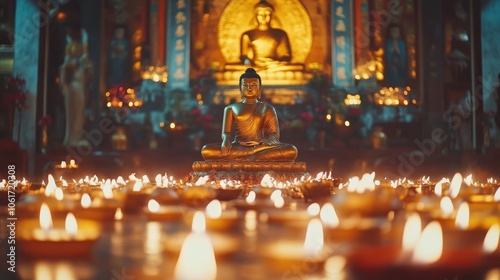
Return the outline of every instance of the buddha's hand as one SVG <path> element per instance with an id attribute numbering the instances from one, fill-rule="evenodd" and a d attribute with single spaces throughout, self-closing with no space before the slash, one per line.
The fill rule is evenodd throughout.
<path id="1" fill-rule="evenodd" d="M 221 145 L 221 153 L 224 157 L 225 156 L 229 155 L 231 147 L 231 144 L 230 139 L 226 138 L 227 139 L 224 139 Z"/>

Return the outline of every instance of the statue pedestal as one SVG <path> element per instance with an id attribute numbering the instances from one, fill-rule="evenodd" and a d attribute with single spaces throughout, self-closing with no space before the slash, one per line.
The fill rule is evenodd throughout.
<path id="1" fill-rule="evenodd" d="M 191 176 L 195 182 L 197 178 L 207 175 L 216 180 L 227 179 L 239 180 L 239 181 L 251 183 L 259 183 L 264 175 L 268 174 L 273 177 L 284 181 L 302 177 L 307 174 L 305 162 L 263 162 L 229 161 L 195 161 L 192 165 L 192 172 Z"/>
<path id="2" fill-rule="evenodd" d="M 312 77 L 312 73 L 305 72 L 302 65 L 285 65 L 287 66 L 282 66 L 278 69 L 266 70 L 264 69 L 260 70 L 256 68 L 257 71 L 261 77 L 264 85 L 306 85 Z M 226 65 L 223 71 L 216 71 L 214 75 L 218 85 L 226 86 L 227 85 L 238 85 L 239 78 L 245 71 L 248 66 L 234 65 Z"/>

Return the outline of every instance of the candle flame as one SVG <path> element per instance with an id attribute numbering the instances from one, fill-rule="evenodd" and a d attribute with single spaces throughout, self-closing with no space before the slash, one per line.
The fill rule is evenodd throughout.
<path id="1" fill-rule="evenodd" d="M 265 174 L 262 179 L 260 183 L 261 186 L 264 187 L 273 187 L 273 183 L 270 175 L 269 174 Z"/>
<path id="2" fill-rule="evenodd" d="M 52 220 L 51 213 L 49 208 L 47 204 L 45 202 L 41 205 L 39 217 L 39 221 L 41 229 L 45 231 L 51 229 L 53 225 Z"/>
<path id="3" fill-rule="evenodd" d="M 485 237 L 483 244 L 483 252 L 487 254 L 488 254 L 492 253 L 498 249 L 500 234 L 500 228 L 499 224 L 493 224 L 489 229 Z"/>
<path id="4" fill-rule="evenodd" d="M 81 198 L 81 206 L 84 208 L 88 208 L 90 207 L 92 202 L 90 196 L 86 193 L 84 193 Z"/>
<path id="5" fill-rule="evenodd" d="M 135 192 L 139 192 L 142 188 L 143 186 L 143 182 L 139 180 L 135 182 L 132 190 Z"/>
<path id="6" fill-rule="evenodd" d="M 76 163 L 74 159 L 70 159 L 70 166 L 75 167 L 76 165 Z"/>
<path id="7" fill-rule="evenodd" d="M 206 207 L 206 212 L 207 216 L 214 219 L 219 218 L 221 217 L 222 213 L 222 206 L 219 200 L 215 199 L 214 198 Z"/>
<path id="8" fill-rule="evenodd" d="M 473 185 L 472 174 L 469 174 L 465 179 L 464 177 L 464 182 L 468 185 L 466 186 L 470 186 L 472 183 Z"/>
<path id="9" fill-rule="evenodd" d="M 440 201 L 440 206 L 441 212 L 444 217 L 450 216 L 453 214 L 454 210 L 453 202 L 452 201 L 449 197 L 445 196 Z"/>
<path id="10" fill-rule="evenodd" d="M 469 217 L 470 215 L 469 206 L 467 202 L 462 202 L 459 207 L 457 211 L 457 213 L 455 221 L 455 226 L 459 229 L 465 230 L 468 229 L 469 225 Z"/>
<path id="11" fill-rule="evenodd" d="M 496 202 L 500 202 L 500 186 L 496 191 L 494 195 L 493 200 Z"/>
<path id="12" fill-rule="evenodd" d="M 323 227 L 320 219 L 314 217 L 309 223 L 307 228 L 306 235 L 304 242 L 304 251 L 308 257 L 313 257 L 321 252 L 323 248 L 324 242 Z"/>
<path id="13" fill-rule="evenodd" d="M 114 219 L 117 220 L 121 220 L 123 218 L 123 214 L 121 208 L 117 208 L 115 212 Z"/>
<path id="14" fill-rule="evenodd" d="M 159 174 L 157 174 L 155 178 L 155 183 L 156 187 L 161 187 L 162 185 L 162 176 Z"/>
<path id="15" fill-rule="evenodd" d="M 116 181 L 117 183 L 122 185 L 126 185 L 126 183 L 122 176 L 118 176 L 120 177 L 117 177 Z"/>
<path id="16" fill-rule="evenodd" d="M 443 247 L 443 234 L 442 229 L 438 221 L 433 221 L 426 226 L 422 232 L 417 242 L 412 258 L 412 262 L 419 264 L 428 264 L 433 263 L 440 259 L 442 255 Z"/>
<path id="17" fill-rule="evenodd" d="M 450 184 L 450 195 L 452 198 L 456 198 L 458 195 L 460 191 L 462 182 L 463 181 L 462 176 L 460 173 L 456 173 L 452 179 L 451 183 Z"/>
<path id="18" fill-rule="evenodd" d="M 437 182 L 434 188 L 434 192 L 437 196 L 441 196 L 442 194 L 442 182 L 440 181 L 438 182 Z"/>
<path id="19" fill-rule="evenodd" d="M 64 197 L 63 190 L 61 188 L 57 187 L 55 190 L 55 197 L 58 201 L 62 201 Z"/>
<path id="20" fill-rule="evenodd" d="M 54 192 L 57 186 L 55 182 L 55 181 L 54 177 L 50 174 L 48 176 L 48 182 L 46 187 L 45 188 L 45 194 L 47 197 L 51 196 Z"/>
<path id="21" fill-rule="evenodd" d="M 68 213 L 66 216 L 65 225 L 65 229 L 67 233 L 70 237 L 74 237 L 77 235 L 78 229 L 78 225 L 75 217 L 72 213 Z"/>
<path id="22" fill-rule="evenodd" d="M 419 213 L 412 213 L 408 218 L 405 224 L 403 233 L 402 242 L 402 249 L 404 253 L 408 253 L 413 251 L 420 236 L 422 230 L 421 227 L 421 219 Z"/>
<path id="23" fill-rule="evenodd" d="M 104 198 L 107 199 L 113 199 L 114 197 L 112 189 L 112 185 L 110 179 L 107 179 L 103 185 L 101 187 L 103 194 Z"/>
<path id="24" fill-rule="evenodd" d="M 320 213 L 320 218 L 323 223 L 328 227 L 330 228 L 334 228 L 338 226 L 340 222 L 335 210 L 333 204 L 329 202 L 326 202 L 322 207 Z"/>
<path id="25" fill-rule="evenodd" d="M 67 165 L 65 161 L 61 161 L 61 165 L 60 163 L 61 168 L 67 168 Z"/>
<path id="26" fill-rule="evenodd" d="M 307 211 L 308 215 L 311 216 L 315 216 L 319 214 L 320 212 L 320 207 L 318 203 L 312 203 L 312 204 L 308 206 Z"/>
<path id="27" fill-rule="evenodd" d="M 283 198 L 284 197 L 280 196 L 278 197 L 274 200 L 274 204 L 275 208 L 281 208 L 283 207 L 285 203 Z"/>
<path id="28" fill-rule="evenodd" d="M 143 175 L 142 179 L 143 183 L 143 184 L 147 184 L 150 183 L 149 177 L 147 175 Z"/>
<path id="29" fill-rule="evenodd" d="M 68 184 L 66 180 L 62 179 L 61 180 L 61 185 L 64 187 L 68 187 Z"/>
<path id="30" fill-rule="evenodd" d="M 160 204 L 154 199 L 150 199 L 148 203 L 148 210 L 153 213 L 158 213 L 160 210 Z"/>
<path id="31" fill-rule="evenodd" d="M 209 179 L 209 176 L 207 175 L 204 176 L 199 178 L 198 179 L 195 183 L 194 185 L 197 186 L 202 186 L 206 184 Z"/>
<path id="32" fill-rule="evenodd" d="M 250 191 L 247 196 L 246 198 L 246 202 L 249 204 L 251 204 L 255 203 L 256 195 L 257 194 L 253 191 Z"/>
<path id="33" fill-rule="evenodd" d="M 174 275 L 174 279 L 178 280 L 193 279 L 213 280 L 216 279 L 217 273 L 217 268 L 214 250 L 210 238 L 205 233 L 201 232 L 199 233 L 190 233 L 183 242 L 175 268 Z M 200 212 L 202 218 L 204 214 Z"/>
<path id="34" fill-rule="evenodd" d="M 278 189 L 278 190 L 273 191 L 271 195 L 270 196 L 271 201 L 273 201 L 273 202 L 279 198 L 281 197 L 282 199 L 282 191 Z"/>
<path id="35" fill-rule="evenodd" d="M 192 224 L 192 232 L 195 232 L 200 233 L 205 232 L 206 228 L 206 222 L 204 214 L 200 211 L 196 211 L 194 214 Z"/>

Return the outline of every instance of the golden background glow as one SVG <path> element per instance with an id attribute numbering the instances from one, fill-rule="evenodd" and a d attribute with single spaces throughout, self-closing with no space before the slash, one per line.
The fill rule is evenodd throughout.
<path id="1" fill-rule="evenodd" d="M 310 17 L 303 5 L 297 0 L 277 0 L 268 2 L 273 5 L 275 11 L 271 23 L 272 27 L 283 29 L 288 35 L 290 40 L 292 52 L 292 63 L 304 63 L 310 53 L 312 44 L 312 26 Z M 231 0 L 225 8 L 220 18 L 218 26 L 218 41 L 223 57 L 227 63 L 232 63 L 239 62 L 240 50 L 240 38 L 242 33 L 257 26 L 254 13 L 254 6 L 260 1 L 236 0 Z"/>

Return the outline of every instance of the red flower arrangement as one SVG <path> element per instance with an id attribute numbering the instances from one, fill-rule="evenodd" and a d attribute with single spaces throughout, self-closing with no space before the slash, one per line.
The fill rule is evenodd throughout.
<path id="1" fill-rule="evenodd" d="M 52 117 L 50 115 L 46 115 L 44 116 L 38 121 L 38 125 L 42 127 L 51 125 L 53 120 L 52 121 Z"/>
<path id="2" fill-rule="evenodd" d="M 205 128 L 210 128 L 211 124 L 214 119 L 213 115 L 207 114 L 202 114 L 202 110 L 198 107 L 194 107 L 191 111 L 190 113 L 191 115 L 191 119 L 195 122 L 194 126 L 198 126 L 201 130 L 201 128 L 207 129 Z"/>
<path id="3" fill-rule="evenodd" d="M 5 101 L 13 104 L 17 109 L 24 110 L 28 108 L 26 104 L 27 96 L 25 92 L 25 79 L 17 77 L 12 76 L 8 77 L 2 91 L 4 95 Z"/>

